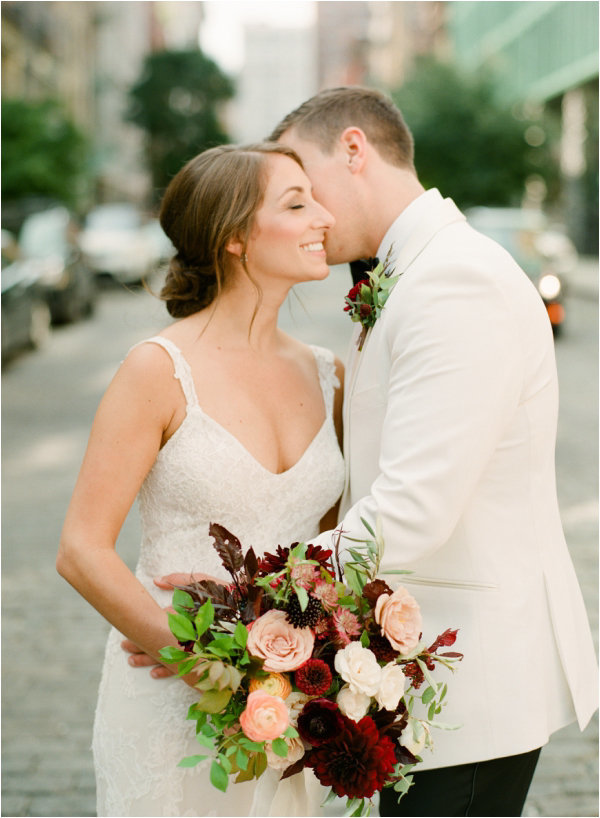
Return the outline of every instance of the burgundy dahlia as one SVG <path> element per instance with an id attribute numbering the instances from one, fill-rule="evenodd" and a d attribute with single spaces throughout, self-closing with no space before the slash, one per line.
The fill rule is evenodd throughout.
<path id="1" fill-rule="evenodd" d="M 342 728 L 345 718 L 339 710 L 337 704 L 324 698 L 319 698 L 307 702 L 298 718 L 297 728 L 300 735 L 305 741 L 316 747 L 329 742 Z"/>
<path id="2" fill-rule="evenodd" d="M 310 659 L 295 672 L 295 683 L 299 690 L 307 695 L 316 696 L 324 695 L 329 688 L 332 682 L 332 674 L 328 665 L 322 659 Z"/>
<path id="3" fill-rule="evenodd" d="M 307 765 L 313 767 L 316 776 L 324 786 L 330 786 L 339 797 L 346 796 L 353 798 L 372 797 L 375 792 L 382 789 L 389 774 L 393 771 L 396 761 L 393 741 L 387 736 L 380 734 L 371 718 L 366 716 L 357 723 L 345 717 L 341 728 L 327 743 L 314 749 L 308 754 Z"/>
<path id="4" fill-rule="evenodd" d="M 278 545 L 275 554 L 265 553 L 263 557 L 259 562 L 259 576 L 263 576 L 267 574 L 279 572 L 285 568 L 290 554 L 290 547 L 283 547 Z M 308 544 L 305 559 L 317 561 L 321 567 L 328 571 L 334 577 L 334 570 L 330 560 L 332 549 L 325 549 L 318 545 Z M 293 547 L 299 543 L 293 543 L 291 547 Z"/>

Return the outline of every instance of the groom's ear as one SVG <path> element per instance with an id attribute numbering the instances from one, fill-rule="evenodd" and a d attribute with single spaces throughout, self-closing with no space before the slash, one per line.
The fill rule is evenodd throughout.
<path id="1" fill-rule="evenodd" d="M 366 135 L 363 130 L 357 127 L 348 127 L 342 133 L 340 137 L 340 143 L 341 149 L 345 155 L 348 168 L 353 174 L 362 171 L 367 154 L 367 147 L 368 141 Z"/>

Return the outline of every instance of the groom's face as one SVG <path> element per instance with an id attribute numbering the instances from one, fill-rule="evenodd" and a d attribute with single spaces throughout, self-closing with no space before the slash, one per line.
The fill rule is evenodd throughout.
<path id="1" fill-rule="evenodd" d="M 334 216 L 335 224 L 328 232 L 325 242 L 328 265 L 344 263 L 372 255 L 363 245 L 364 221 L 357 190 L 355 186 L 356 178 L 348 171 L 347 155 L 340 147 L 329 154 L 324 153 L 316 143 L 302 138 L 291 128 L 282 135 L 279 141 L 295 150 L 300 157 L 312 185 L 312 194 L 315 200 Z"/>

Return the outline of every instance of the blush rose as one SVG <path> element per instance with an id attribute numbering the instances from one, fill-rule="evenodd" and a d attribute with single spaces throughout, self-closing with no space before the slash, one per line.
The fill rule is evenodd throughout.
<path id="1" fill-rule="evenodd" d="M 249 692 L 245 709 L 240 716 L 240 724 L 245 735 L 253 741 L 271 741 L 281 736 L 288 726 L 289 722 L 288 710 L 283 700 L 278 696 L 274 696 L 262 691 Z"/>
<path id="2" fill-rule="evenodd" d="M 375 620 L 380 626 L 383 633 L 390 643 L 392 647 L 404 654 L 410 653 L 418 644 L 422 628 L 422 619 L 418 603 L 406 589 L 400 586 L 391 594 L 383 594 L 378 597 L 375 609 Z"/>
<path id="3" fill-rule="evenodd" d="M 314 645 L 315 636 L 309 628 L 296 628 L 288 621 L 285 611 L 271 610 L 255 620 L 248 634 L 247 648 L 250 654 L 258 658 L 264 659 L 263 670 L 271 672 L 281 672 L 295 670 L 310 658 Z"/>

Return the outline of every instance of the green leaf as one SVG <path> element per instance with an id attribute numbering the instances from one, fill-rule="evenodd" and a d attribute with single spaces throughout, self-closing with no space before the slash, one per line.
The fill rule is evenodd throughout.
<path id="1" fill-rule="evenodd" d="M 219 753 L 217 758 L 223 767 L 226 773 L 228 774 L 232 771 L 232 766 L 230 760 L 223 753 Z"/>
<path id="2" fill-rule="evenodd" d="M 248 636 L 248 631 L 245 625 L 240 621 L 239 621 L 236 626 L 234 633 L 234 638 L 238 645 L 243 649 L 247 648 L 246 647 Z"/>
<path id="3" fill-rule="evenodd" d="M 363 630 L 360 637 L 360 642 L 363 647 L 368 647 L 370 644 L 370 639 L 367 631 Z"/>
<path id="4" fill-rule="evenodd" d="M 196 640 L 196 632 L 194 627 L 187 617 L 181 614 L 168 613 L 169 626 L 171 631 L 176 638 L 181 641 Z"/>
<path id="5" fill-rule="evenodd" d="M 278 738 L 273 740 L 271 745 L 274 753 L 283 758 L 286 758 L 288 753 L 288 746 L 284 739 Z"/>
<path id="6" fill-rule="evenodd" d="M 302 611 L 305 611 L 308 605 L 309 599 L 307 591 L 303 588 L 299 586 L 295 586 L 295 591 Z"/>
<path id="7" fill-rule="evenodd" d="M 210 775 L 210 780 L 212 785 L 216 788 L 224 792 L 226 792 L 228 784 L 228 774 L 220 763 L 216 760 L 211 764 Z"/>
<path id="8" fill-rule="evenodd" d="M 186 610 L 193 609 L 194 603 L 192 597 L 186 592 L 180 589 L 174 589 L 172 606 L 179 612 L 184 613 Z"/>
<path id="9" fill-rule="evenodd" d="M 192 755 L 182 759 L 177 766 L 187 768 L 195 766 L 202 761 L 210 757 L 206 755 Z"/>
<path id="10" fill-rule="evenodd" d="M 243 736 L 239 740 L 239 744 L 244 747 L 244 748 L 254 752 L 264 752 L 264 742 L 255 742 Z"/>
<path id="11" fill-rule="evenodd" d="M 193 657 L 193 658 L 181 663 L 178 669 L 177 675 L 180 676 L 186 675 L 186 674 L 191 672 L 195 667 L 198 661 L 197 657 Z"/>
<path id="12" fill-rule="evenodd" d="M 332 803 L 338 797 L 333 789 L 330 789 L 325 799 L 321 804 L 321 807 L 323 807 L 330 803 Z"/>
<path id="13" fill-rule="evenodd" d="M 239 746 L 236 751 L 236 755 L 235 759 L 236 763 L 240 770 L 246 771 L 248 767 L 248 763 L 249 759 L 247 755 Z"/>
<path id="14" fill-rule="evenodd" d="M 172 646 L 167 646 L 167 647 L 160 649 L 159 653 L 166 663 L 175 663 L 183 660 L 188 658 L 189 654 L 182 650 L 176 647 Z"/>
<path id="15" fill-rule="evenodd" d="M 205 735 L 201 732 L 196 735 L 196 741 L 202 746 L 212 750 L 214 749 L 214 744 L 213 740 L 209 737 Z"/>
<path id="16" fill-rule="evenodd" d="M 289 725 L 286 729 L 283 735 L 289 738 L 297 738 L 299 735 L 298 731 L 291 725 Z"/>
<path id="17" fill-rule="evenodd" d="M 437 711 L 438 712 L 435 701 L 433 701 L 430 706 L 428 712 L 428 720 L 431 721 L 434 717 Z"/>
<path id="18" fill-rule="evenodd" d="M 424 692 L 422 696 L 422 700 L 423 704 L 428 704 L 435 696 L 436 691 L 430 685 Z"/>
<path id="19" fill-rule="evenodd" d="M 372 528 L 368 522 L 365 518 L 361 517 L 361 521 L 367 530 L 371 535 L 372 537 L 376 537 L 375 533 Z"/>
<path id="20" fill-rule="evenodd" d="M 198 636 L 200 636 L 205 633 L 208 628 L 214 623 L 214 608 L 210 599 L 208 599 L 201 607 L 196 615 L 195 620 L 194 620 Z"/>

